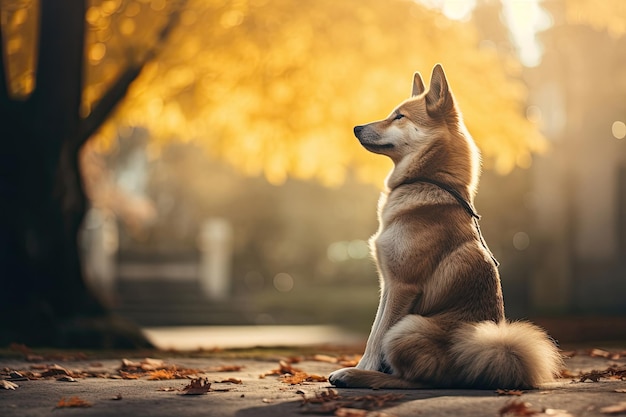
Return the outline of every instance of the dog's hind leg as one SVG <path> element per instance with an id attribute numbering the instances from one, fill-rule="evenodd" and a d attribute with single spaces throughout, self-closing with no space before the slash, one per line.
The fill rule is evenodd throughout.
<path id="1" fill-rule="evenodd" d="M 403 380 L 424 382 L 439 386 L 449 386 L 453 381 L 453 374 L 449 352 L 448 331 L 437 324 L 436 319 L 415 315 L 408 315 L 401 320 L 387 332 L 384 338 L 383 347 L 385 359 L 392 369 L 392 373 Z"/>

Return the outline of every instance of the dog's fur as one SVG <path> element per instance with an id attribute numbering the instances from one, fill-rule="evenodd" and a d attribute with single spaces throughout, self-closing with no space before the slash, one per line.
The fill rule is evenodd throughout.
<path id="1" fill-rule="evenodd" d="M 379 202 L 379 229 L 370 242 L 379 273 L 381 289 L 380 303 L 363 357 L 355 368 L 341 369 L 330 374 L 330 382 L 339 387 L 403 388 L 450 387 L 493 388 L 532 388 L 550 380 L 561 370 L 561 357 L 553 342 L 541 328 L 526 322 L 509 322 L 505 320 L 500 280 L 496 263 L 483 241 L 473 217 L 473 201 L 479 177 L 480 159 L 476 145 L 466 129 L 441 66 L 435 65 L 428 92 L 419 73 L 414 74 L 412 97 L 404 101 L 386 119 L 353 128 L 355 135 L 367 150 L 390 157 L 394 163 Z"/>

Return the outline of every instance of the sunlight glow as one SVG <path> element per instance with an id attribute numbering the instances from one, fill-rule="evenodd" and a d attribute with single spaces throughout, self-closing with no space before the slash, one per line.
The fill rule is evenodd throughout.
<path id="1" fill-rule="evenodd" d="M 447 18 L 454 20 L 468 20 L 471 16 L 471 14 L 476 5 L 476 0 L 421 0 L 419 1 L 427 7 L 439 9 Z"/>
<path id="2" fill-rule="evenodd" d="M 613 136 L 617 139 L 622 139 L 626 137 L 626 125 L 624 122 L 620 121 L 615 121 L 612 125 L 612 132 Z"/>
<path id="3" fill-rule="evenodd" d="M 502 0 L 503 8 L 503 16 L 506 24 L 510 31 L 513 42 L 517 48 L 519 57 L 522 64 L 528 67 L 533 67 L 539 65 L 542 57 L 543 49 L 536 37 L 537 33 L 547 29 L 553 24 L 551 16 L 540 6 L 540 0 Z"/>

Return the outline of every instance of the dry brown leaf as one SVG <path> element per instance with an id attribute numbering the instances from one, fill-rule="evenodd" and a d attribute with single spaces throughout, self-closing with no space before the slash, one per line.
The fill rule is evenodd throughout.
<path id="1" fill-rule="evenodd" d="M 299 371 L 292 375 L 290 374 L 286 374 L 281 376 L 282 382 L 294 385 L 300 384 L 304 382 L 328 382 L 326 377 L 314 374 L 309 374 L 305 372 Z"/>
<path id="2" fill-rule="evenodd" d="M 138 374 L 134 374 L 120 370 L 119 372 L 119 376 L 123 379 L 139 379 L 140 376 Z"/>
<path id="3" fill-rule="evenodd" d="M 531 409 L 530 406 L 532 404 L 518 400 L 513 400 L 507 402 L 498 412 L 500 416 L 510 415 L 517 416 L 528 416 L 533 415 L 537 413 L 537 411 Z"/>
<path id="4" fill-rule="evenodd" d="M 242 380 L 241 379 L 233 378 L 229 378 L 224 380 L 218 381 L 220 383 L 227 383 L 238 384 L 242 384 Z"/>
<path id="5" fill-rule="evenodd" d="M 265 378 L 266 376 L 279 375 L 283 375 L 287 374 L 294 375 L 299 372 L 303 372 L 301 370 L 292 366 L 291 363 L 285 360 L 279 360 L 279 368 L 270 371 L 266 373 L 260 375 L 260 378 Z"/>
<path id="6" fill-rule="evenodd" d="M 626 393 L 626 389 L 615 389 L 614 392 L 621 393 Z"/>
<path id="7" fill-rule="evenodd" d="M 600 349 L 594 348 L 589 351 L 589 356 L 593 357 L 597 357 L 608 358 L 611 356 L 611 353 L 607 351 Z"/>
<path id="8" fill-rule="evenodd" d="M 620 366 L 614 365 L 602 371 L 598 371 L 594 370 L 590 372 L 582 374 L 580 378 L 579 382 L 584 382 L 588 380 L 594 382 L 598 382 L 600 378 L 606 378 L 616 380 L 622 380 L 626 379 L 626 365 Z"/>
<path id="9" fill-rule="evenodd" d="M 211 383 L 205 378 L 197 378 L 192 380 L 189 384 L 182 389 L 181 395 L 201 395 L 206 394 L 210 391 Z"/>
<path id="10" fill-rule="evenodd" d="M 53 364 L 46 367 L 41 374 L 42 377 L 46 377 L 62 375 L 68 375 L 69 377 L 70 373 L 66 369 L 57 364 Z"/>
<path id="11" fill-rule="evenodd" d="M 613 405 L 600 408 L 600 412 L 604 414 L 621 414 L 626 413 L 626 402 L 621 402 Z"/>
<path id="12" fill-rule="evenodd" d="M 580 373 L 576 373 L 571 371 L 567 369 L 562 369 L 560 373 L 560 377 L 563 378 L 577 378 L 581 376 Z"/>
<path id="13" fill-rule="evenodd" d="M 344 367 L 355 367 L 359 362 L 362 357 L 362 355 L 357 355 L 345 356 L 346 355 L 339 357 L 338 364 Z"/>
<path id="14" fill-rule="evenodd" d="M 315 354 L 312 358 L 312 360 L 320 362 L 330 363 L 334 364 L 338 362 L 338 358 L 329 355 L 319 354 Z"/>
<path id="15" fill-rule="evenodd" d="M 93 405 L 92 404 L 76 396 L 72 396 L 67 401 L 64 397 L 57 403 L 56 408 L 73 408 L 90 407 Z"/>
<path id="16" fill-rule="evenodd" d="M 341 407 L 343 408 L 338 408 L 334 413 L 335 416 L 340 417 L 365 417 L 368 413 L 369 411 L 367 410 L 351 408 Z"/>
<path id="17" fill-rule="evenodd" d="M 235 365 L 223 365 L 218 367 L 210 368 L 207 370 L 210 372 L 237 372 L 244 368 L 243 366 Z"/>
<path id="18" fill-rule="evenodd" d="M 8 390 L 14 390 L 19 387 L 18 385 L 10 381 L 2 380 L 0 380 L 0 388 Z"/>
<path id="19" fill-rule="evenodd" d="M 148 380 L 162 380 L 181 379 L 175 373 L 175 372 L 168 370 L 157 370 L 149 372 Z"/>

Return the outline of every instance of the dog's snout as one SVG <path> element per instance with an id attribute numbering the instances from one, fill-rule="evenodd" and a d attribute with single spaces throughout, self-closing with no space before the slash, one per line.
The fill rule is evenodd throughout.
<path id="1" fill-rule="evenodd" d="M 364 129 L 364 125 L 358 125 L 354 127 L 354 133 L 357 138 L 361 136 L 360 135 L 363 129 Z"/>

